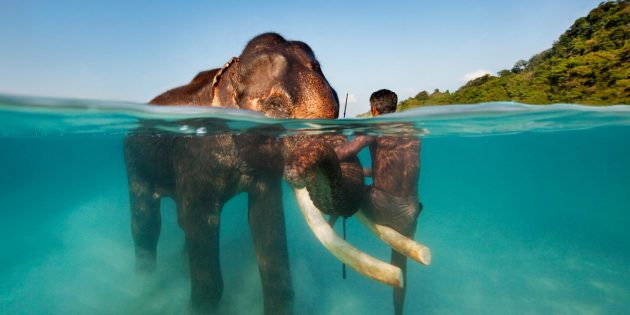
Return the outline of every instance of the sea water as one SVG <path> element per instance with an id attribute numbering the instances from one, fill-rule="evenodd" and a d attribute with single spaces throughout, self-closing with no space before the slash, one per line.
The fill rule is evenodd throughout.
<path id="1" fill-rule="evenodd" d="M 212 137 L 213 129 L 186 126 L 186 119 L 209 118 L 224 120 L 236 134 L 261 125 L 283 125 L 287 134 L 340 132 L 351 137 L 356 133 L 394 134 L 399 126 L 412 124 L 416 135 L 422 138 L 419 194 L 424 206 L 415 240 L 431 247 L 434 259 L 429 267 L 409 262 L 405 314 L 630 314 L 630 106 L 588 107 L 573 105 L 531 106 L 513 103 L 428 107 L 376 119 L 324 121 L 271 120 L 249 112 L 186 107 L 174 108 L 109 102 L 0 96 L 0 314 L 178 314 L 187 313 L 190 285 L 182 231 L 177 227 L 174 201 L 162 200 L 162 230 L 155 273 L 135 273 L 126 173 L 122 149 L 123 138 L 141 124 L 151 123 L 155 134 L 163 132 Z M 283 183 L 286 222 L 296 314 L 393 314 L 391 288 L 350 271 L 343 280 L 340 263 L 322 247 L 308 228 L 288 185 Z M 262 314 L 261 287 L 247 221 L 247 197 L 244 193 L 232 199 L 222 211 L 221 256 L 225 288 L 219 314 Z M 352 218 L 347 221 L 347 240 L 361 250 L 388 261 L 389 249 Z M 369 165 L 369 154 L 364 151 L 359 155 L 364 165 Z"/>

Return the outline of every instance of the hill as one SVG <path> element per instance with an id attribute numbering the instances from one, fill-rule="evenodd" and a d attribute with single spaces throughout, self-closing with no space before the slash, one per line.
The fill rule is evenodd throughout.
<path id="1" fill-rule="evenodd" d="M 470 81 L 453 93 L 436 90 L 430 94 L 426 91 L 422 91 L 415 96 L 400 103 L 399 110 L 425 105 L 464 104 L 495 101 L 514 101 L 531 104 L 574 103 L 594 105 L 630 104 L 630 0 L 619 0 L 602 3 L 585 17 L 578 19 L 554 44 L 551 48 L 533 56 L 528 61 L 520 60 L 509 70 L 500 70 L 495 77 L 489 74 Z"/>

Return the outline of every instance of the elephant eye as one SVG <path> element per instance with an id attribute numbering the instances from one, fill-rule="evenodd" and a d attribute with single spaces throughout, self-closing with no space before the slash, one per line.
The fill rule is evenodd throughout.
<path id="1" fill-rule="evenodd" d="M 284 95 L 272 95 L 264 101 L 263 110 L 266 114 L 272 117 L 285 118 L 289 117 L 291 109 L 291 103 L 288 97 Z"/>
<path id="2" fill-rule="evenodd" d="M 277 108 L 281 107 L 286 103 L 284 97 L 280 95 L 276 95 L 269 97 L 265 102 L 266 106 L 270 108 Z"/>

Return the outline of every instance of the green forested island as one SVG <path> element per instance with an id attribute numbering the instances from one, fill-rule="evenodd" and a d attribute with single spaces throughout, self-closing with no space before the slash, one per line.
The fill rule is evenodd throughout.
<path id="1" fill-rule="evenodd" d="M 578 19 L 554 44 L 551 48 L 533 56 L 528 61 L 520 60 L 510 69 L 500 70 L 495 77 L 489 74 L 470 81 L 454 92 L 436 90 L 431 93 L 422 90 L 416 96 L 400 102 L 398 111 L 424 105 L 464 104 L 497 101 L 513 101 L 531 104 L 572 103 L 595 105 L 630 104 L 630 0 L 620 0 L 602 3 L 585 17 Z"/>

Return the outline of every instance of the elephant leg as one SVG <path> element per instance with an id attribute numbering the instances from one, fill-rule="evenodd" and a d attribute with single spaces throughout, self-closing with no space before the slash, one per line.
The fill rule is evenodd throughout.
<path id="1" fill-rule="evenodd" d="M 282 204 L 282 195 L 280 178 L 274 178 L 269 180 L 258 182 L 253 190 L 249 192 L 249 222 L 252 235 L 262 284 L 264 300 L 264 313 L 268 315 L 274 314 L 293 314 L 293 293 L 288 254 L 284 214 Z"/>
<path id="2" fill-rule="evenodd" d="M 185 202 L 183 213 L 183 228 L 186 235 L 186 245 L 188 253 L 191 282 L 191 308 L 196 313 L 207 313 L 216 310 L 223 293 L 223 282 L 219 257 L 219 238 L 220 206 L 212 207 L 210 211 L 206 211 L 211 205 L 207 203 L 196 203 L 198 206 L 190 206 L 190 203 Z"/>
<path id="3" fill-rule="evenodd" d="M 155 267 L 157 244 L 161 227 L 161 220 L 159 198 L 154 195 L 149 183 L 140 180 L 132 179 L 130 183 L 131 228 L 135 247 L 136 265 L 136 269 L 140 271 L 152 271 Z"/>

